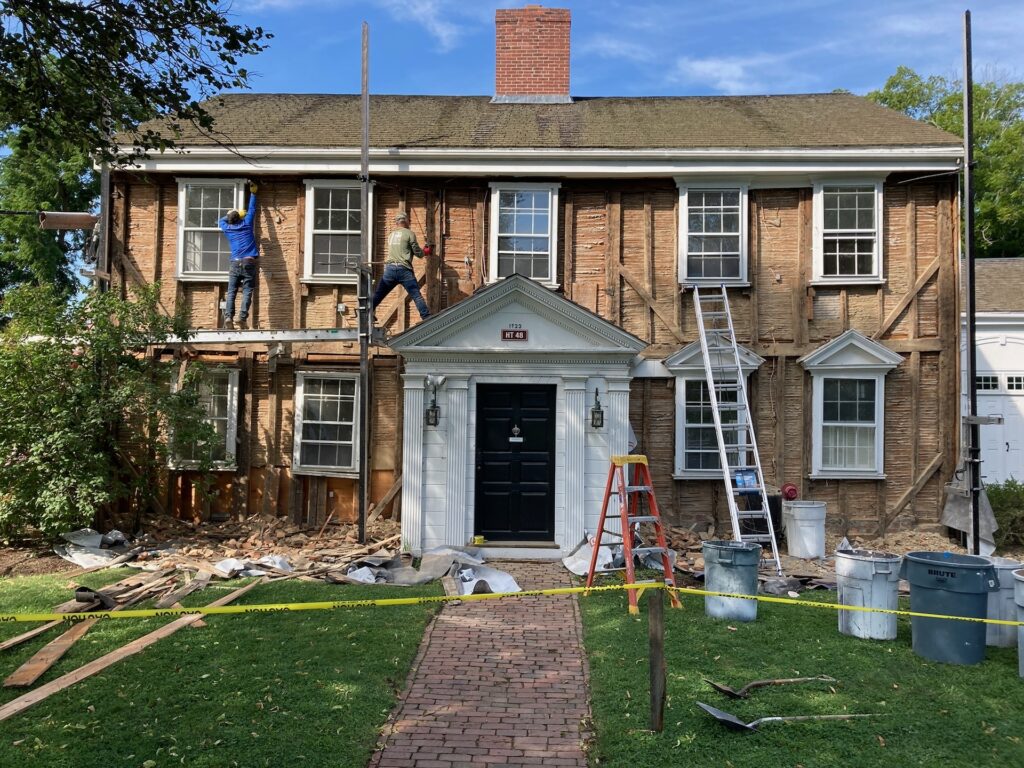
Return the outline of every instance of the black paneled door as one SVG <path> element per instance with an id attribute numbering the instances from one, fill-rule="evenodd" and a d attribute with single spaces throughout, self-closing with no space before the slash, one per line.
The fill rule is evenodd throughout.
<path id="1" fill-rule="evenodd" d="M 491 540 L 554 541 L 555 423 L 556 386 L 550 385 L 479 384 L 477 388 L 477 403 L 475 533 Z"/>

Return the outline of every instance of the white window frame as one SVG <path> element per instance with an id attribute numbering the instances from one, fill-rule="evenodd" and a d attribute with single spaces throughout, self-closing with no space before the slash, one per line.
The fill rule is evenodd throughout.
<path id="1" fill-rule="evenodd" d="M 975 375 L 975 384 L 977 392 L 998 392 L 1001 390 L 1000 383 L 1000 376 L 995 373 L 980 373 Z M 985 384 L 992 384 L 995 386 L 982 386 L 982 380 L 985 380 Z"/>
<path id="2" fill-rule="evenodd" d="M 207 178 L 177 178 L 178 186 L 176 279 L 181 281 L 228 282 L 228 270 L 220 271 L 185 271 L 185 231 L 187 191 L 188 186 L 234 186 L 235 210 L 241 210 L 244 205 L 244 180 L 233 178 Z"/>
<path id="3" fill-rule="evenodd" d="M 1006 377 L 1006 390 L 1009 392 L 1024 392 L 1024 375 L 1011 374 Z"/>
<path id="4" fill-rule="evenodd" d="M 209 371 L 211 373 L 228 373 L 227 423 L 225 453 L 225 460 L 212 462 L 210 467 L 211 471 L 237 471 L 237 455 L 236 451 L 239 410 L 239 370 L 235 368 L 216 368 Z M 184 470 L 198 468 L 199 463 L 195 461 L 178 459 L 173 448 L 174 441 L 173 432 L 168 436 L 171 449 L 168 463 L 171 469 Z M 171 386 L 172 391 L 177 391 L 177 381 L 172 379 Z"/>
<path id="5" fill-rule="evenodd" d="M 318 370 L 305 370 L 296 373 L 293 437 L 293 456 L 292 471 L 296 474 L 352 478 L 358 478 L 359 474 L 360 448 L 359 415 L 361 393 L 359 386 L 359 373 Z M 302 431 L 305 393 L 305 383 L 306 379 L 327 379 L 350 380 L 354 382 L 352 460 L 352 466 L 332 468 L 318 466 L 306 467 L 301 464 Z"/>
<path id="6" fill-rule="evenodd" d="M 500 193 L 512 191 L 547 191 L 550 196 L 549 225 L 549 280 L 534 279 L 540 284 L 553 289 L 559 287 L 557 280 L 559 195 L 560 183 L 528 183 L 490 182 L 490 221 L 488 283 L 494 283 L 505 278 L 498 277 L 498 229 L 500 205 Z"/>
<path id="7" fill-rule="evenodd" d="M 875 178 L 859 179 L 826 179 L 818 180 L 813 183 L 813 275 L 812 284 L 840 284 L 845 285 L 868 284 L 879 284 L 884 282 L 882 264 L 884 251 L 883 200 L 883 181 Z M 873 269 L 870 275 L 824 275 L 824 189 L 836 187 L 874 187 L 874 210 L 875 224 L 874 233 Z"/>
<path id="8" fill-rule="evenodd" d="M 706 375 L 695 372 L 691 374 L 675 374 L 675 405 L 676 411 L 675 426 L 676 430 L 675 445 L 674 478 L 684 480 L 720 479 L 724 476 L 721 467 L 712 469 L 708 468 L 696 469 L 686 467 L 686 384 L 691 381 L 707 385 Z M 745 410 L 740 408 L 737 412 L 737 421 L 735 425 L 723 425 L 723 430 L 740 430 L 746 422 Z M 748 393 L 750 384 L 751 371 L 744 371 Z M 701 425 L 714 430 L 713 422 L 711 425 Z M 719 456 L 716 442 L 716 457 Z"/>
<path id="9" fill-rule="evenodd" d="M 851 367 L 843 370 L 828 370 L 812 371 L 812 406 L 813 410 L 812 459 L 811 479 L 884 479 L 884 429 L 885 381 L 886 373 L 873 370 L 863 370 Z M 823 467 L 824 393 L 824 379 L 840 379 L 871 380 L 875 381 L 875 446 L 875 467 L 871 469 L 840 469 Z"/>
<path id="10" fill-rule="evenodd" d="M 749 286 L 749 183 L 725 182 L 703 183 L 676 179 L 679 192 L 678 279 L 681 284 L 712 285 L 726 285 L 740 287 Z M 689 192 L 716 192 L 739 191 L 739 250 L 740 268 L 738 277 L 689 277 L 688 272 L 688 252 L 689 220 L 688 216 Z"/>
<path id="11" fill-rule="evenodd" d="M 313 250 L 315 207 L 315 189 L 360 189 L 360 182 L 352 179 L 304 179 L 305 191 L 305 207 L 303 273 L 301 282 L 325 284 L 357 284 L 358 274 L 344 275 L 317 275 L 313 273 Z M 368 211 L 363 213 L 367 218 L 367 237 L 371 247 L 370 255 L 372 260 L 373 226 L 373 186 L 369 189 Z M 335 234 L 352 234 L 347 231 L 339 231 Z"/>

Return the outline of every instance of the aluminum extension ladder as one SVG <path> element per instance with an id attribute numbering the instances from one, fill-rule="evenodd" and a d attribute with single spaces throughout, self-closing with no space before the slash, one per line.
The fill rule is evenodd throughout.
<path id="1" fill-rule="evenodd" d="M 772 561 L 778 575 L 782 575 L 781 561 L 770 511 L 739 352 L 736 339 L 726 288 L 723 284 L 718 292 L 702 295 L 698 286 L 693 286 L 694 303 L 708 391 L 734 540 L 770 545 L 771 557 L 762 549 L 763 560 Z M 752 509 L 752 503 L 759 496 L 760 509 Z M 723 428 L 723 417 L 728 415 L 733 417 Z M 740 509 L 740 499 L 745 501 L 745 509 Z M 745 532 L 745 528 L 755 528 L 759 530 Z"/>
<path id="2" fill-rule="evenodd" d="M 635 578 L 634 555 L 660 554 L 665 586 L 674 587 L 673 566 L 670 557 L 660 514 L 655 497 L 647 457 L 642 455 L 631 454 L 612 456 L 586 583 L 588 588 L 593 586 L 597 559 L 603 536 L 607 534 L 621 538 L 625 562 L 626 584 L 638 583 Z M 646 522 L 653 526 L 655 534 L 655 546 L 637 546 L 632 545 L 636 527 Z M 621 532 L 605 529 L 610 498 L 613 494 L 617 496 L 621 526 Z M 632 615 L 638 613 L 638 589 L 628 589 L 629 611 Z M 670 591 L 670 602 L 673 607 L 680 608 L 681 604 L 677 595 Z M 642 514 L 641 501 L 645 497 L 647 501 L 647 514 Z M 634 468 L 632 483 L 627 480 L 628 467 Z"/>

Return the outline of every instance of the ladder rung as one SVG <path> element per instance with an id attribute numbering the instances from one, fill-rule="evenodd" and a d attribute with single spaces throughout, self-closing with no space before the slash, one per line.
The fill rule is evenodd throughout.
<path id="1" fill-rule="evenodd" d="M 702 311 L 702 317 L 707 318 L 716 318 L 720 317 L 725 318 L 729 317 L 729 313 L 723 310 L 714 310 L 710 311 Z"/>
<path id="2" fill-rule="evenodd" d="M 607 529 L 603 529 L 602 532 L 604 534 L 616 536 L 620 538 L 625 538 L 621 532 L 614 531 Z"/>
<path id="3" fill-rule="evenodd" d="M 737 510 L 737 519 L 760 520 L 767 520 L 768 516 L 763 510 Z"/>
<path id="4" fill-rule="evenodd" d="M 639 523 L 655 522 L 661 519 L 657 516 L 653 515 L 638 515 L 636 516 L 629 516 L 627 519 L 630 524 Z"/>
<path id="5" fill-rule="evenodd" d="M 648 485 L 634 486 L 627 485 L 626 490 L 627 494 L 634 493 L 652 493 L 652 487 Z"/>
<path id="6" fill-rule="evenodd" d="M 640 554 L 654 554 L 652 553 L 663 554 L 667 552 L 667 548 L 658 546 L 654 546 L 650 547 L 637 547 L 632 549 L 632 553 L 635 555 Z"/>
<path id="7" fill-rule="evenodd" d="M 720 410 L 745 410 L 747 407 L 746 403 L 732 402 L 723 402 L 719 401 L 717 405 Z M 722 425 L 725 427 L 726 425 Z"/>

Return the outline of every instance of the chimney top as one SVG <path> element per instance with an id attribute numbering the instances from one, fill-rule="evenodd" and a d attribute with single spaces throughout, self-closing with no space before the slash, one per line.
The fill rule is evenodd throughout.
<path id="1" fill-rule="evenodd" d="M 495 94 L 491 102 L 504 103 L 570 103 L 569 88 L 570 9 L 546 8 L 539 5 L 528 5 L 518 9 L 498 9 L 495 14 L 496 36 L 496 65 Z"/>

